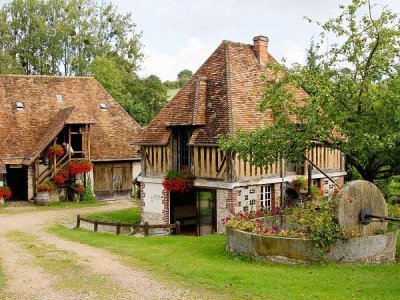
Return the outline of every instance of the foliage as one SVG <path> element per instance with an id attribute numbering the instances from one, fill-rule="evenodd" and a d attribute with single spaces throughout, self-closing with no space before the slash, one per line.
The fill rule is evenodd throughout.
<path id="1" fill-rule="evenodd" d="M 178 83 L 179 87 L 183 87 L 189 80 L 193 75 L 193 72 L 187 69 L 183 69 L 185 70 L 180 71 L 177 76 L 178 78 Z"/>
<path id="2" fill-rule="evenodd" d="M 276 121 L 252 132 L 242 130 L 230 137 L 221 139 L 222 148 L 237 151 L 241 157 L 251 157 L 255 164 L 264 166 L 274 162 L 279 156 L 291 161 L 300 161 L 306 150 L 310 150 L 314 142 L 342 151 L 346 156 L 348 164 L 354 167 L 365 180 L 371 181 L 400 173 L 400 156 L 398 155 L 400 147 L 400 96 L 399 55 L 400 29 L 398 16 L 385 7 L 379 6 L 370 6 L 366 0 L 354 0 L 347 6 L 341 6 L 340 15 L 320 25 L 322 29 L 321 40 L 310 45 L 307 66 L 295 65 L 289 69 L 273 63 L 267 65 L 269 76 L 264 81 L 265 88 L 260 106 L 260 110 L 268 113 Z M 300 101 L 293 87 L 304 88 L 310 96 Z M 330 44 L 326 45 L 325 40 L 329 40 Z"/>
<path id="3" fill-rule="evenodd" d="M 90 161 L 82 159 L 83 160 L 73 160 L 68 163 L 67 168 L 69 171 L 69 173 L 73 175 L 86 173 L 91 171 L 93 167 L 93 165 Z"/>
<path id="4" fill-rule="evenodd" d="M 58 1 L 48 0 L 14 0 L 3 5 L 0 12 L 0 62 L 5 60 L 6 66 L 1 66 L 7 73 L 14 71 L 18 73 L 48 75 L 75 75 L 82 76 L 89 75 L 89 67 L 95 58 L 99 56 L 104 56 L 112 60 L 129 72 L 134 72 L 142 55 L 140 51 L 141 45 L 139 41 L 140 35 L 136 33 L 136 26 L 129 14 L 124 15 L 117 13 L 116 7 L 109 3 L 86 0 L 62 0 Z"/>
<path id="5" fill-rule="evenodd" d="M 1 200 L 4 196 L 6 199 L 10 199 L 12 196 L 12 191 L 10 187 L 6 186 L 2 186 L 1 188 L 0 186 L 0 198 Z"/>
<path id="6" fill-rule="evenodd" d="M 113 222 L 118 222 L 132 224 L 140 224 L 141 217 L 140 214 L 140 208 L 128 208 L 128 209 L 99 213 L 90 214 L 90 215 L 84 217 L 90 220 L 95 220 Z"/>
<path id="7" fill-rule="evenodd" d="M 262 263 L 251 261 L 241 256 L 233 256 L 225 251 L 226 247 L 226 236 L 217 234 L 199 237 L 181 236 L 174 236 L 151 238 L 134 238 L 126 236 L 118 236 L 107 233 L 96 233 L 81 229 L 72 229 L 59 226 L 51 228 L 51 232 L 65 239 L 103 249 L 122 257 L 124 262 L 129 266 L 143 268 L 150 271 L 154 276 L 172 284 L 179 282 L 180 288 L 192 290 L 196 294 L 201 294 L 203 298 L 248 299 L 300 299 L 311 298 L 324 299 L 333 298 L 354 299 L 372 298 L 387 299 L 396 298 L 399 292 L 400 264 L 366 265 L 351 265 L 323 264 L 309 264 L 287 265 L 272 263 Z"/>
<path id="8" fill-rule="evenodd" d="M 391 204 L 387 204 L 388 211 L 388 215 L 389 217 L 398 218 L 400 219 L 400 205 L 396 204 L 395 205 Z"/>
<path id="9" fill-rule="evenodd" d="M 89 176 L 86 183 L 84 190 L 84 192 L 82 196 L 82 201 L 91 201 L 95 199 L 95 197 L 92 188 L 91 180 L 90 176 Z"/>
<path id="10" fill-rule="evenodd" d="M 164 106 L 167 102 L 168 97 L 166 88 L 158 77 L 154 75 L 151 75 L 146 78 L 142 79 L 137 79 L 133 81 L 130 87 L 130 93 L 134 96 L 132 102 L 128 108 L 127 106 L 127 111 L 134 117 L 136 121 L 142 125 L 148 125 L 151 121 Z"/>
<path id="11" fill-rule="evenodd" d="M 65 152 L 63 147 L 62 146 L 58 144 L 53 144 L 55 145 L 51 145 L 48 150 L 48 155 L 51 157 L 61 157 L 63 156 Z"/>
<path id="12" fill-rule="evenodd" d="M 85 190 L 84 186 L 82 184 L 72 183 L 70 187 L 72 191 L 80 195 L 83 195 Z"/>
<path id="13" fill-rule="evenodd" d="M 37 192 L 50 192 L 52 189 L 52 185 L 49 183 L 42 183 L 37 186 Z"/>
<path id="14" fill-rule="evenodd" d="M 191 171 L 190 169 L 186 168 L 179 170 L 169 170 L 163 181 L 163 187 L 167 190 L 171 191 L 172 192 L 178 192 L 182 193 L 190 191 L 193 188 L 194 184 L 195 177 Z"/>

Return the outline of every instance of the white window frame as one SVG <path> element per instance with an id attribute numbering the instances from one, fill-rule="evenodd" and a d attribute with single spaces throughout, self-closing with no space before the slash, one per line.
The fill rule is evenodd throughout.
<path id="1" fill-rule="evenodd" d="M 261 202 L 261 208 L 271 210 L 272 206 L 272 189 L 271 185 L 262 185 L 261 188 L 261 198 L 260 204 Z"/>

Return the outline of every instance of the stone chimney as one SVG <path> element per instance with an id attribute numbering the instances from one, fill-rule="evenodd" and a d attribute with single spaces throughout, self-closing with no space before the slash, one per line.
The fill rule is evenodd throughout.
<path id="1" fill-rule="evenodd" d="M 254 46 L 253 45 L 253 50 L 260 63 L 264 63 L 268 61 L 268 44 L 269 40 L 267 37 L 263 36 L 257 36 L 253 38 Z"/>

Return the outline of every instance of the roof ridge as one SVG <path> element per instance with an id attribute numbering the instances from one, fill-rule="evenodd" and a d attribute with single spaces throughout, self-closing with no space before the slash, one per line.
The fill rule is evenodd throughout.
<path id="1" fill-rule="evenodd" d="M 0 74 L 0 77 L 17 77 L 36 78 L 49 78 L 76 79 L 94 79 L 94 76 L 72 76 L 50 75 L 35 75 L 29 74 L 31 75 L 23 74 Z"/>
<path id="2" fill-rule="evenodd" d="M 226 72 L 225 73 L 226 89 L 227 97 L 228 117 L 228 132 L 232 134 L 233 128 L 233 116 L 232 109 L 231 88 L 231 72 L 229 62 L 230 64 L 229 53 L 229 47 L 228 43 L 224 43 L 224 60 Z"/>

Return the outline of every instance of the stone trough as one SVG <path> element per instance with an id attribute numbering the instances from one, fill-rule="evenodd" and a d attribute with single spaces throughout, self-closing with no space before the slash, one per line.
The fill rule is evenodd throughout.
<path id="1" fill-rule="evenodd" d="M 329 253 L 323 253 L 313 245 L 312 241 L 298 238 L 290 238 L 260 235 L 234 229 L 227 226 L 227 247 L 229 251 L 247 256 L 257 260 L 290 263 L 324 261 L 346 263 L 377 263 L 394 262 L 395 258 L 398 230 L 387 232 L 387 223 L 382 221 L 363 224 L 359 221 L 362 209 L 368 208 L 374 215 L 387 216 L 387 207 L 383 196 L 375 185 L 365 181 L 353 181 L 342 189 L 340 193 L 337 214 L 337 218 L 340 225 L 347 230 L 352 230 L 359 233 L 360 237 L 350 239 L 336 244 Z"/>

